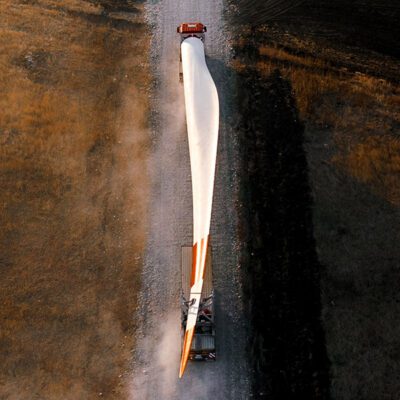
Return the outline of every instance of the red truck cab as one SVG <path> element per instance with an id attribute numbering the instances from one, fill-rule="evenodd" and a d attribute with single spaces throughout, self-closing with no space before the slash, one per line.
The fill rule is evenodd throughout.
<path id="1" fill-rule="evenodd" d="M 189 22 L 187 23 L 183 23 L 179 26 L 177 27 L 177 31 L 181 36 L 181 41 L 182 41 L 189 37 L 196 37 L 204 41 L 204 34 L 207 30 L 206 26 L 199 22 Z"/>
<path id="2" fill-rule="evenodd" d="M 205 32 L 207 32 L 206 26 L 199 22 L 188 22 L 180 24 L 177 28 L 177 31 L 180 35 L 181 43 L 186 39 L 190 37 L 194 37 L 199 39 L 204 42 L 205 36 Z M 180 50 L 179 75 L 179 81 L 183 83 L 182 60 L 182 55 Z"/>

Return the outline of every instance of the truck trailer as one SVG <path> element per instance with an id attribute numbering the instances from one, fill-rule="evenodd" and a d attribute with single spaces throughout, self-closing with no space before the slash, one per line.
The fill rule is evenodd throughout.
<path id="1" fill-rule="evenodd" d="M 193 23 L 183 23 L 176 29 L 180 36 L 180 79 L 183 84 L 191 169 L 193 205 L 193 245 L 189 247 L 183 247 L 181 267 L 182 273 L 182 297 L 181 301 L 182 315 L 181 325 L 182 329 L 182 347 L 179 377 L 182 378 L 189 360 L 215 360 L 215 354 L 214 293 L 212 283 L 212 274 L 210 236 L 210 229 L 217 149 L 219 121 L 219 103 L 217 90 L 206 63 L 204 44 L 204 34 L 207 30 L 203 24 L 197 22 Z"/>
<path id="2" fill-rule="evenodd" d="M 212 261 L 211 252 L 209 248 L 207 255 L 205 270 L 205 274 L 200 302 L 195 328 L 194 336 L 189 354 L 189 359 L 195 361 L 216 361 L 215 336 L 214 309 L 214 293 L 212 279 Z M 183 246 L 181 250 L 181 274 L 182 278 L 181 305 L 182 338 L 183 340 L 190 304 L 190 293 L 192 277 L 193 255 L 193 246 Z"/>

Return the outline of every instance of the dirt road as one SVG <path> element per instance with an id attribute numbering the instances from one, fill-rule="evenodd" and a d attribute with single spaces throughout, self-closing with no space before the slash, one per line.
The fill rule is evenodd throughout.
<path id="1" fill-rule="evenodd" d="M 245 321 L 242 314 L 236 235 L 237 218 L 234 205 L 238 190 L 235 174 L 238 158 L 237 139 L 232 128 L 231 107 L 233 80 L 226 66 L 229 55 L 228 42 L 222 18 L 222 2 L 168 0 L 163 2 L 148 5 L 148 18 L 154 25 L 152 56 L 157 82 L 154 94 L 153 137 L 153 152 L 149 164 L 153 182 L 150 209 L 151 224 L 144 271 L 140 308 L 137 315 L 141 320 L 142 332 L 137 347 L 132 399 L 207 399 L 211 397 L 218 399 L 247 399 L 249 387 L 245 350 Z M 192 202 L 189 155 L 184 113 L 183 88 L 178 79 L 179 41 L 176 28 L 181 22 L 190 20 L 200 21 L 208 27 L 205 46 L 210 70 L 219 91 L 221 115 L 213 212 L 211 225 L 214 277 L 216 298 L 217 363 L 190 363 L 183 379 L 178 381 L 180 349 L 180 308 L 179 299 L 180 265 L 180 246 L 192 244 Z"/>

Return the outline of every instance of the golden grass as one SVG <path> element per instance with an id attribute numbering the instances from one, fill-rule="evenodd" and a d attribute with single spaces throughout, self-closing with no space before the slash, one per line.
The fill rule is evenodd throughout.
<path id="1" fill-rule="evenodd" d="M 355 178 L 373 188 L 374 192 L 386 199 L 394 205 L 400 205 L 400 140 L 389 135 L 365 137 L 364 141 L 356 143 L 347 153 L 334 156 L 333 161 L 342 168 L 348 171 Z"/>
<path id="2" fill-rule="evenodd" d="M 282 75 L 291 82 L 298 109 L 302 119 L 323 129 L 331 129 L 337 145 L 340 149 L 339 154 L 331 160 L 341 168 L 345 169 L 355 178 L 369 185 L 374 192 L 384 197 L 391 203 L 400 204 L 396 187 L 399 187 L 398 168 L 398 160 L 394 152 L 388 149 L 397 149 L 397 138 L 391 135 L 400 122 L 400 88 L 386 80 L 360 73 L 353 73 L 329 66 L 328 62 L 317 57 L 294 55 L 279 47 L 263 45 L 259 49 L 262 59 L 257 64 L 257 69 L 265 76 L 270 75 L 276 68 L 280 69 Z M 243 70 L 247 67 L 238 59 L 234 67 L 238 70 Z"/>
<path id="3" fill-rule="evenodd" d="M 141 254 L 145 245 L 148 186 L 145 163 L 149 147 L 147 123 L 149 73 L 147 56 L 148 36 L 144 28 L 123 31 L 104 24 L 97 24 L 67 11 L 96 14 L 102 10 L 88 1 L 67 0 L 62 2 L 47 0 L 32 2 L 0 0 L 0 36 L 2 44 L 0 55 L 0 171 L 2 190 L 0 196 L 0 262 L 3 278 L 0 282 L 0 317 L 2 325 L 0 332 L 0 397 L 10 399 L 34 398 L 97 399 L 101 391 L 106 398 L 124 398 L 128 386 L 131 350 L 134 345 L 134 324 L 132 320 L 140 281 Z"/>
<path id="4" fill-rule="evenodd" d="M 328 67 L 327 63 L 323 60 L 318 58 L 304 57 L 288 53 L 287 51 L 281 48 L 269 46 L 263 46 L 259 47 L 259 53 L 261 56 L 265 56 L 275 62 L 278 61 L 287 61 L 293 64 L 296 64 L 300 66 L 306 66 L 324 68 L 324 69 Z"/>
<path id="5" fill-rule="evenodd" d="M 273 62 L 261 61 L 257 65 L 257 69 L 267 76 L 271 74 L 274 69 L 279 68 L 283 76 L 291 82 L 295 95 L 298 108 L 301 116 L 305 119 L 316 115 L 314 107 L 323 94 L 330 93 L 336 93 L 339 89 L 340 81 L 334 74 L 328 73 L 322 75 L 316 71 L 312 71 L 305 69 L 301 66 L 279 66 Z"/>

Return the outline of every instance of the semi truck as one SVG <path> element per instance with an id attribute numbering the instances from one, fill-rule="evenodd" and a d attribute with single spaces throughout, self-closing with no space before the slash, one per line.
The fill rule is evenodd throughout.
<path id="1" fill-rule="evenodd" d="M 177 31 L 180 35 L 181 44 L 185 39 L 190 37 L 194 37 L 199 39 L 204 42 L 205 36 L 205 32 L 207 32 L 207 27 L 199 22 L 195 22 L 191 23 L 183 23 L 177 27 Z M 180 51 L 179 62 L 179 82 L 183 82 L 182 59 L 181 49 Z"/>
<path id="2" fill-rule="evenodd" d="M 201 23 L 197 22 L 193 23 L 183 23 L 177 27 L 177 31 L 180 35 L 180 65 L 179 78 L 183 83 L 191 169 L 193 204 L 193 245 L 188 247 L 182 247 L 182 259 L 181 263 L 182 281 L 182 292 L 181 307 L 182 347 L 179 377 L 182 378 L 189 360 L 200 360 L 207 361 L 216 359 L 215 340 L 214 307 L 214 292 L 212 282 L 212 270 L 210 236 L 210 228 L 218 137 L 219 119 L 219 103 L 217 89 L 207 66 L 204 47 L 205 33 L 208 29 Z"/>

